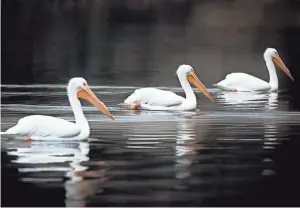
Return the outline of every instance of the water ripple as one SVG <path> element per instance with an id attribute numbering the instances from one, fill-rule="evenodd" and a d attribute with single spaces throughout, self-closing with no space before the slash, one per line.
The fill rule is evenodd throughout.
<path id="1" fill-rule="evenodd" d="M 205 205 L 205 200 L 215 197 L 230 197 L 242 192 L 250 184 L 258 184 L 266 177 L 270 177 L 276 174 L 277 161 L 272 155 L 283 142 L 289 140 L 291 134 L 298 134 L 299 130 L 291 132 L 290 128 L 295 127 L 300 130 L 300 112 L 289 112 L 289 96 L 283 92 L 278 94 L 260 94 L 226 93 L 215 90 L 211 90 L 215 98 L 215 103 L 209 102 L 197 92 L 199 110 L 188 112 L 165 112 L 129 111 L 117 106 L 135 87 L 128 87 L 92 86 L 116 117 L 116 121 L 111 121 L 91 106 L 85 103 L 83 108 L 91 126 L 91 135 L 87 141 L 26 141 L 1 138 L 2 152 L 8 160 L 2 163 L 5 172 L 12 170 L 17 171 L 16 181 L 23 184 L 36 184 L 32 189 L 39 190 L 63 188 L 66 206 L 118 205 L 131 204 L 167 205 L 171 203 L 183 203 L 199 205 Z M 0 86 L 5 90 L 1 107 L 1 131 L 16 123 L 19 118 L 33 113 L 57 116 L 68 120 L 73 121 L 72 109 L 69 105 L 62 85 L 37 85 L 31 86 L 4 85 Z M 181 89 L 167 88 L 176 91 Z"/>

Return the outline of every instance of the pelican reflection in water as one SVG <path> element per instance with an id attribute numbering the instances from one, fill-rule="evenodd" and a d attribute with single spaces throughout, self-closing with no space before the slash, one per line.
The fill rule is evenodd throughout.
<path id="1" fill-rule="evenodd" d="M 9 155 L 12 155 L 17 157 L 12 163 L 17 164 L 20 175 L 20 181 L 27 183 L 33 183 L 37 185 L 42 185 L 46 186 L 51 185 L 59 185 L 64 181 L 64 177 L 68 178 L 64 183 L 66 197 L 65 202 L 65 206 L 75 206 L 77 207 L 86 206 L 85 200 L 88 195 L 92 195 L 99 191 L 98 184 L 102 182 L 103 178 L 101 174 L 93 176 L 91 180 L 84 180 L 85 176 L 89 176 L 91 175 L 87 169 L 92 164 L 99 166 L 96 162 L 89 162 L 90 159 L 88 155 L 90 150 L 89 143 L 90 142 L 82 141 L 56 142 L 32 141 L 22 147 L 15 148 L 15 146 L 21 146 L 14 143 L 12 147 L 7 147 L 7 151 Z M 53 174 L 49 174 L 50 171 Z"/>
<path id="2" fill-rule="evenodd" d="M 247 108 L 253 109 L 266 108 L 272 110 L 276 109 L 278 106 L 278 92 L 273 92 L 265 94 L 266 93 L 250 92 L 219 92 L 216 96 L 221 104 L 224 104 L 228 107 L 239 107 L 244 109 Z"/>

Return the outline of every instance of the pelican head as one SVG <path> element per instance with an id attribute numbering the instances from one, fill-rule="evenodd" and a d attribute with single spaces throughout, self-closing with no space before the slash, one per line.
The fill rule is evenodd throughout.
<path id="1" fill-rule="evenodd" d="M 276 49 L 272 48 L 267 48 L 264 54 L 265 59 L 267 60 L 267 58 L 271 58 L 274 63 L 289 77 L 293 82 L 294 80 L 294 79 L 291 74 L 288 68 L 287 68 L 282 60 L 279 55 Z"/>
<path id="2" fill-rule="evenodd" d="M 198 88 L 200 92 L 204 94 L 206 97 L 212 101 L 213 101 L 213 99 L 211 95 L 208 91 L 206 87 L 204 86 L 195 73 L 193 68 L 189 65 L 184 64 L 179 66 L 176 72 L 176 74 L 178 77 L 182 77 L 187 78 L 187 80 L 197 88 Z"/>
<path id="3" fill-rule="evenodd" d="M 93 105 L 100 111 L 106 115 L 110 118 L 114 120 L 114 118 L 106 106 L 103 102 L 99 100 L 89 87 L 86 80 L 83 78 L 79 77 L 75 77 L 70 80 L 68 86 L 68 93 L 76 91 L 75 92 L 76 94 L 78 99 L 84 99 L 91 103 Z"/>

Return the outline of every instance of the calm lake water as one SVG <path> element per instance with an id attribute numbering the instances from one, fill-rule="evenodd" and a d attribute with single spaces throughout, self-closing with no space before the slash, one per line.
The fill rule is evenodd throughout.
<path id="1" fill-rule="evenodd" d="M 52 115 L 73 121 L 73 115 L 67 99 L 65 84 L 71 78 L 77 76 L 84 77 L 100 99 L 107 105 L 117 120 L 111 121 L 83 100 L 84 111 L 91 125 L 91 135 L 87 141 L 26 142 L 21 138 L 1 138 L 2 206 L 162 206 L 265 205 L 300 206 L 299 188 L 300 184 L 300 95 L 299 91 L 300 63 L 300 0 L 220 0 L 216 1 L 184 0 L 145 1 L 129 0 L 91 0 L 85 1 L 63 0 L 1 0 L 1 132 L 14 125 L 22 116 L 34 114 Z M 197 75 L 213 94 L 215 102 L 211 102 L 197 92 L 198 103 L 197 110 L 192 112 L 167 112 L 127 111 L 118 106 L 135 88 L 129 86 L 167 86 L 167 89 L 183 95 L 181 88 L 171 88 L 179 85 L 174 71 L 181 64 L 190 64 L 195 70 Z M 223 93 L 210 87 L 232 72 L 244 72 L 268 81 L 269 77 L 263 57 L 264 50 L 269 47 L 275 47 L 296 81 L 290 81 L 281 71 L 277 70 L 281 92 L 268 94 L 236 93 Z"/>
<path id="2" fill-rule="evenodd" d="M 85 114 L 91 124 L 91 135 L 87 141 L 28 141 L 1 137 L 2 175 L 2 205 L 9 206 L 196 206 L 231 205 L 300 205 L 298 187 L 299 189 L 299 156 L 300 112 L 292 107 L 290 93 L 283 91 L 268 94 L 236 93 L 223 93 L 216 89 L 209 89 L 215 99 L 214 103 L 210 102 L 197 91 L 198 105 L 195 112 L 173 112 L 127 111 L 118 106 L 134 89 L 133 87 L 92 86 L 92 90 L 110 109 L 116 120 L 111 121 L 87 103 L 83 102 Z M 2 85 L 1 132 L 16 123 L 19 118 L 32 114 L 43 114 L 55 116 L 73 121 L 73 115 L 68 102 L 64 85 Z M 180 88 L 165 88 L 182 95 L 184 94 Z"/>

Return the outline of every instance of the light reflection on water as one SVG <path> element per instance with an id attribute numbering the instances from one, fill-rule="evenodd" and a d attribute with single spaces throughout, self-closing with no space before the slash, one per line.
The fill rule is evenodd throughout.
<path id="1" fill-rule="evenodd" d="M 276 161 L 272 158 L 272 154 L 283 141 L 289 139 L 289 135 L 298 133 L 289 131 L 290 126 L 299 126 L 300 112 L 289 112 L 288 97 L 284 92 L 266 94 L 221 92 L 214 89 L 210 89 L 215 98 L 215 103 L 210 103 L 197 92 L 199 109 L 194 112 L 167 112 L 127 111 L 118 106 L 133 89 L 129 88 L 105 88 L 96 90 L 96 94 L 108 105 L 117 120 L 112 122 L 102 115 L 95 113 L 96 109 L 84 103 L 84 109 L 91 126 L 91 138 L 87 141 L 78 142 L 74 141 L 38 141 L 26 142 L 2 138 L 2 151 L 15 158 L 2 165 L 5 167 L 12 166 L 18 170 L 19 174 L 18 180 L 22 183 L 36 184 L 36 189 L 46 189 L 50 187 L 63 187 L 65 191 L 65 206 L 118 205 L 209 205 L 208 199 L 222 197 L 231 197 L 246 190 L 243 188 L 252 183 L 259 183 L 263 178 L 276 174 Z M 2 131 L 12 125 L 21 117 L 34 113 L 57 116 L 70 120 L 74 119 L 63 88 L 40 87 L 38 92 L 29 87 L 25 88 L 18 87 L 10 88 L 6 86 L 3 93 L 1 111 Z M 171 88 L 174 92 L 183 93 L 177 88 Z"/>

